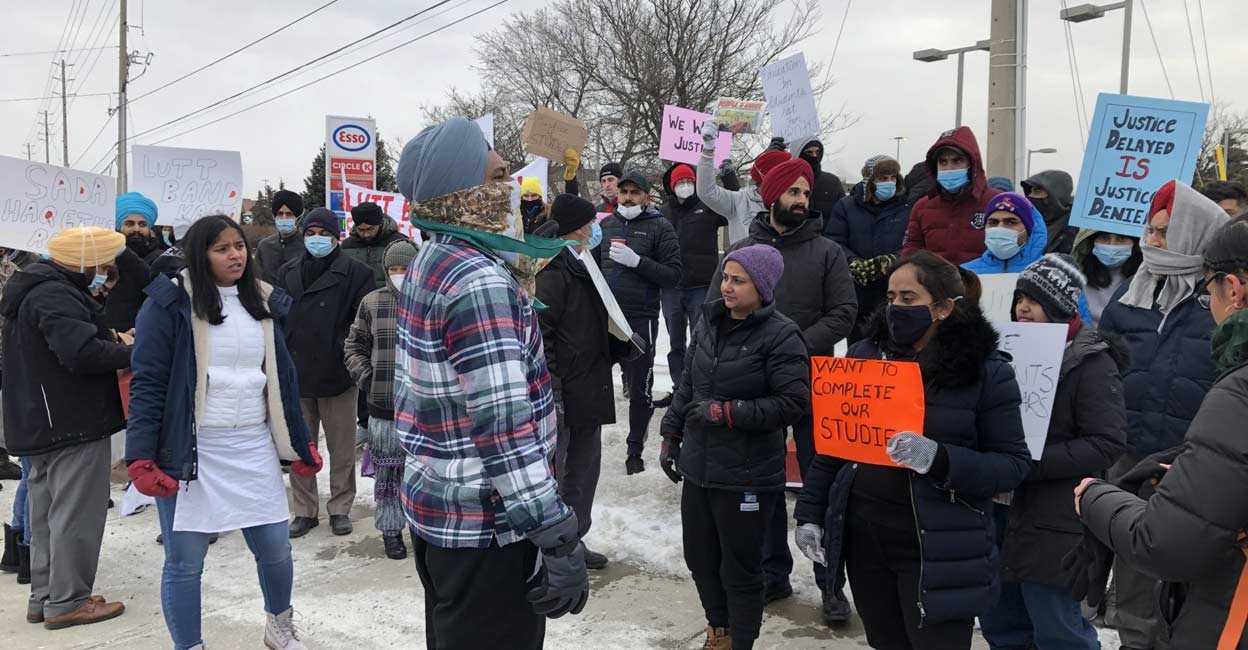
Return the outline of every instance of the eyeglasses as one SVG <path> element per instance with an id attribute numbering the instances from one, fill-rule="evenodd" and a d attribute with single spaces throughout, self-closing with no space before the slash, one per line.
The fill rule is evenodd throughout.
<path id="1" fill-rule="evenodd" d="M 1224 272 L 1216 272 L 1207 278 L 1198 286 L 1198 290 L 1202 295 L 1198 296 L 1197 301 L 1200 307 L 1206 310 L 1210 310 L 1211 298 L 1211 285 L 1215 280 L 1219 280 L 1228 274 Z"/>

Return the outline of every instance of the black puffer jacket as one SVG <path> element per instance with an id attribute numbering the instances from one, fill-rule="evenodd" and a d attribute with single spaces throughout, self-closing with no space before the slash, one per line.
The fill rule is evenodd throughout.
<path id="1" fill-rule="evenodd" d="M 841 246 L 849 262 L 859 259 L 869 259 L 883 255 L 899 255 L 909 222 L 910 209 L 904 193 L 900 192 L 888 201 L 879 203 L 868 200 L 866 194 L 867 184 L 864 180 L 853 187 L 849 195 L 842 199 L 825 218 L 823 234 Z M 857 327 L 863 331 L 876 308 L 884 301 L 887 291 L 887 279 L 882 277 L 866 285 L 854 284 L 858 303 Z"/>
<path id="2" fill-rule="evenodd" d="M 728 226 L 728 219 L 708 209 L 695 194 L 683 200 L 668 189 L 666 203 L 661 209 L 662 214 L 673 224 L 678 238 L 682 272 L 679 288 L 696 288 L 708 286 L 717 267 L 719 254 L 718 235 L 719 228 Z M 672 165 L 663 177 L 664 188 L 670 188 L 670 175 L 677 165 Z"/>
<path id="3" fill-rule="evenodd" d="M 721 340 L 719 325 L 731 316 L 720 299 L 703 306 L 703 318 L 699 320 L 687 358 L 686 372 L 660 427 L 665 436 L 683 435 L 678 467 L 681 474 L 697 486 L 742 491 L 783 491 L 785 483 L 786 427 L 793 425 L 809 410 L 810 380 L 808 359 L 799 328 L 771 304 L 763 306 L 742 321 L 735 321 Z M 731 427 L 705 426 L 700 418 L 691 422 L 690 413 L 705 401 L 729 401 Z"/>
<path id="4" fill-rule="evenodd" d="M 780 234 L 772 227 L 767 213 L 760 213 L 751 224 L 749 237 L 733 244 L 727 252 L 755 244 L 768 244 L 780 251 L 784 261 L 785 271 L 773 292 L 776 307 L 800 327 L 810 355 L 832 355 L 836 344 L 850 334 L 857 312 L 857 303 L 845 253 L 835 242 L 821 236 L 822 220 L 820 214 L 810 211 L 808 219 L 800 226 Z M 707 302 L 720 299 L 720 283 L 723 268 L 720 263 L 708 289 Z"/>
<path id="5" fill-rule="evenodd" d="M 265 282 L 276 285 L 279 270 L 283 266 L 301 257 L 305 251 L 301 226 L 297 224 L 296 232 L 284 240 L 278 232 L 264 238 L 257 244 L 254 256 L 259 265 L 260 279 Z"/>
<path id="6" fill-rule="evenodd" d="M 599 250 L 603 274 L 626 318 L 656 319 L 659 313 L 661 289 L 675 287 L 680 282 L 682 271 L 678 238 L 672 223 L 656 210 L 647 205 L 642 214 L 630 221 L 623 219 L 616 210 L 601 222 L 602 240 Z M 640 264 L 635 268 L 625 267 L 612 261 L 609 256 L 612 239 L 624 239 L 629 247 L 640 256 Z"/>
<path id="7" fill-rule="evenodd" d="M 115 341 L 98 303 L 87 292 L 88 281 L 85 275 L 68 271 L 50 262 L 37 262 L 14 274 L 5 287 L 0 309 L 3 319 L 4 373 L 8 379 L 2 392 L 7 450 L 15 456 L 37 455 L 107 438 L 127 426 L 120 398 L 116 372 L 130 366 L 130 348 Z"/>
<path id="8" fill-rule="evenodd" d="M 376 235 L 371 240 L 363 240 L 354 232 L 341 242 L 341 249 L 345 255 L 365 265 L 372 271 L 375 283 L 375 289 L 387 287 L 387 276 L 384 264 L 384 256 L 386 248 L 392 243 L 409 239 L 397 231 L 397 225 L 391 217 L 385 216 Z"/>
<path id="9" fill-rule="evenodd" d="M 1041 189 L 1049 195 L 1041 203 L 1045 206 L 1040 211 L 1044 218 L 1048 231 L 1048 241 L 1044 253 L 1057 252 L 1067 254 L 1071 254 L 1079 229 L 1068 226 L 1073 200 L 1073 179 L 1067 172 L 1056 170 L 1047 170 L 1034 175 L 1020 183 L 1025 195 L 1030 194 L 1033 189 Z"/>
<path id="10" fill-rule="evenodd" d="M 1214 648 L 1227 619 L 1229 606 L 1246 559 L 1236 538 L 1248 525 L 1248 474 L 1248 441 L 1244 424 L 1248 419 L 1248 364 L 1227 371 L 1213 386 L 1188 429 L 1185 450 L 1177 457 L 1148 502 L 1101 481 L 1088 487 L 1081 501 L 1082 521 L 1095 536 L 1111 547 L 1118 558 L 1163 581 L 1161 625 L 1172 650 L 1206 650 Z M 1248 634 L 1243 635 L 1237 648 L 1248 649 Z"/>
<path id="11" fill-rule="evenodd" d="M 1002 554 L 1002 575 L 1006 581 L 1038 583 L 1064 588 L 1066 583 L 1061 559 L 1081 541 L 1083 529 L 1073 508 L 1072 491 L 1081 479 L 1088 476 L 1101 476 L 1125 451 L 1126 416 L 1119 366 L 1125 364 L 1125 352 L 1111 345 L 1095 331 L 1085 327 L 1067 346 L 1059 373 L 1043 455 L 1026 479 L 1014 492 Z"/>
<path id="12" fill-rule="evenodd" d="M 996 603 L 998 588 L 997 546 L 994 541 L 993 496 L 1013 489 L 1030 473 L 1032 464 L 1024 436 L 1020 412 L 1020 392 L 1007 357 L 996 350 L 998 335 L 976 307 L 961 307 L 941 325 L 933 340 L 918 358 L 924 376 L 926 408 L 923 434 L 940 443 L 948 465 L 923 476 L 900 468 L 892 471 L 906 472 L 921 554 L 921 591 L 916 595 L 926 623 L 972 618 Z M 837 566 L 844 549 L 844 524 L 851 489 L 859 464 L 818 454 L 807 471 L 794 513 L 799 522 L 823 525 L 828 566 Z M 884 352 L 890 348 L 883 319 L 875 320 L 868 338 L 851 347 L 850 358 L 906 358 Z"/>
<path id="13" fill-rule="evenodd" d="M 1118 302 L 1131 283 L 1124 282 L 1102 314 L 1098 329 L 1109 337 L 1122 339 L 1127 346 L 1130 364 L 1123 376 L 1128 422 L 1127 443 L 1135 453 L 1143 456 L 1180 445 L 1215 376 L 1215 371 L 1210 355 L 1210 337 L 1215 325 L 1210 312 L 1200 307 L 1194 295 L 1172 310 L 1161 332 L 1162 314 L 1156 309 L 1146 310 Z"/>
<path id="14" fill-rule="evenodd" d="M 143 290 L 151 279 L 151 270 L 147 263 L 128 247 L 117 256 L 116 263 L 118 276 L 117 281 L 104 299 L 104 307 L 105 321 L 110 328 L 119 332 L 126 332 L 133 328 L 138 313 L 145 299 Z"/>
<path id="15" fill-rule="evenodd" d="M 538 312 L 547 364 L 555 392 L 561 395 L 564 411 L 564 420 L 569 426 L 588 427 L 611 424 L 616 421 L 611 369 L 614 362 L 611 353 L 611 336 L 608 331 L 606 310 L 589 274 L 584 265 L 570 249 L 565 249 L 552 259 L 537 275 L 537 297 L 548 307 Z"/>

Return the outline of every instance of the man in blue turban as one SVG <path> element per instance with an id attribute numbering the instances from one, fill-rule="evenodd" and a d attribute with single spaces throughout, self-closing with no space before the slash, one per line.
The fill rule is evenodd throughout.
<path id="1" fill-rule="evenodd" d="M 549 460 L 556 444 L 556 416 L 551 377 L 545 364 L 537 307 L 522 282 L 536 273 L 536 259 L 553 257 L 567 245 L 560 240 L 524 239 L 504 161 L 489 146 L 476 123 L 457 117 L 426 129 L 404 147 L 395 177 L 400 190 L 412 203 L 412 223 L 432 235 L 408 268 L 398 300 L 394 422 L 408 462 L 400 496 L 413 532 L 414 555 L 426 598 L 426 647 L 443 649 L 534 648 L 543 645 L 546 618 L 579 613 L 588 599 L 588 580 L 576 515 L 559 496 Z M 540 552 L 542 556 L 541 574 L 527 583 Z M 482 611 L 490 611 L 490 625 L 479 623 Z"/>
<path id="2" fill-rule="evenodd" d="M 156 204 L 152 200 L 137 192 L 128 192 L 117 196 L 115 206 L 115 229 L 126 237 L 126 246 L 150 265 L 165 249 L 155 229 L 158 216 Z"/>
<path id="3" fill-rule="evenodd" d="M 105 286 L 100 295 L 104 304 L 105 320 L 108 327 L 119 332 L 128 332 L 133 329 L 137 314 L 146 297 L 143 290 L 151 279 L 150 265 L 163 253 L 166 247 L 155 229 L 157 218 L 157 206 L 152 200 L 137 192 L 128 192 L 117 197 L 115 204 L 115 229 L 125 237 L 126 247 L 116 259 L 116 273 Z"/>

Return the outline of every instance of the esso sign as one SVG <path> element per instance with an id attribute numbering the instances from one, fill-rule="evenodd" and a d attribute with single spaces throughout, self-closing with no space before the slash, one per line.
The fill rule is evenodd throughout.
<path id="1" fill-rule="evenodd" d="M 371 142 L 371 137 L 368 131 L 358 126 L 349 124 L 345 124 L 335 129 L 332 135 L 332 139 L 337 146 L 343 150 L 352 152 L 364 150 L 370 146 Z"/>

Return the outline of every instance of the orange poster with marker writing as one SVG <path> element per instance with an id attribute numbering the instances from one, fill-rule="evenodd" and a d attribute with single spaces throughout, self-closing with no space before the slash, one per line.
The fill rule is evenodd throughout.
<path id="1" fill-rule="evenodd" d="M 905 430 L 922 435 L 925 411 L 924 388 L 918 363 L 816 356 L 811 358 L 812 376 L 812 402 L 815 446 L 817 453 L 874 465 L 897 466 L 886 454 L 886 445 L 892 436 Z"/>

